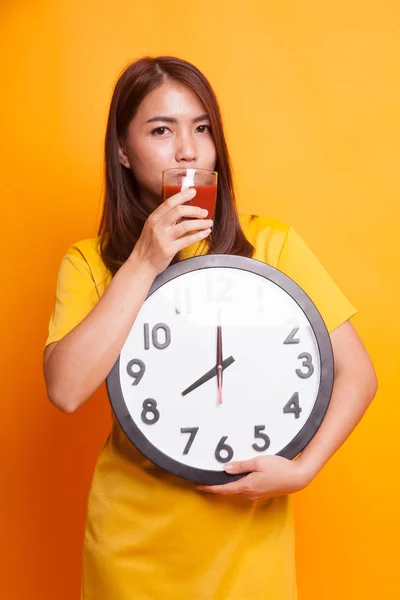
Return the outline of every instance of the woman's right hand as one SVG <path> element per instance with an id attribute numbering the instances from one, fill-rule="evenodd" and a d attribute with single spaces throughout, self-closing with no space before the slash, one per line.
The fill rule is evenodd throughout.
<path id="1" fill-rule="evenodd" d="M 135 246 L 129 259 L 135 262 L 140 261 L 151 269 L 156 276 L 167 268 L 173 258 L 179 251 L 208 236 L 211 231 L 213 220 L 205 219 L 207 211 L 198 207 L 183 204 L 196 197 L 196 189 L 190 188 L 169 198 L 153 211 L 145 223 L 140 237 Z M 186 217 L 191 219 L 179 221 Z M 195 231 L 195 233 L 187 234 Z"/>

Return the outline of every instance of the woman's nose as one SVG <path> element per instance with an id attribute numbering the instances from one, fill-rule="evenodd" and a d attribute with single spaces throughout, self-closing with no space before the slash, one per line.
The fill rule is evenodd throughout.
<path id="1" fill-rule="evenodd" d="M 187 133 L 184 133 L 177 137 L 176 154 L 176 162 L 195 162 L 197 159 L 197 153 L 195 141 L 192 135 Z"/>

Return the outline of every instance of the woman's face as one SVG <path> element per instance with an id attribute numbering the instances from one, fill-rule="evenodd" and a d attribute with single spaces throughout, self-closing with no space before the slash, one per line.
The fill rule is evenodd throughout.
<path id="1" fill-rule="evenodd" d="M 173 82 L 166 82 L 154 90 L 145 97 L 129 125 L 126 138 L 121 141 L 120 161 L 126 167 L 131 168 L 139 185 L 142 200 L 153 210 L 160 204 L 162 188 L 162 170 L 170 168 L 185 167 L 214 170 L 216 163 L 216 152 L 210 129 L 210 121 L 203 105 L 197 96 L 186 86 Z"/>

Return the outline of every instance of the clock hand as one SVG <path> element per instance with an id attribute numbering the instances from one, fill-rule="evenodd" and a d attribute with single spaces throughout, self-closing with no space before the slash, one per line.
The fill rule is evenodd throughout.
<path id="1" fill-rule="evenodd" d="M 218 404 L 222 404 L 222 380 L 223 376 L 222 361 L 222 326 L 218 324 L 217 329 L 217 369 L 218 391 Z"/>
<path id="2" fill-rule="evenodd" d="M 182 396 L 186 395 L 204 383 L 211 379 L 216 375 L 218 370 L 217 367 L 214 367 L 211 369 L 182 392 Z M 221 371 L 231 365 L 236 360 L 231 356 L 224 360 L 221 365 L 222 367 Z"/>

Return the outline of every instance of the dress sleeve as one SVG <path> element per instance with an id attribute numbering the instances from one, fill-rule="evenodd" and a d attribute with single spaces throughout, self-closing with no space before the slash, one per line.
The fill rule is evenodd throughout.
<path id="1" fill-rule="evenodd" d="M 307 294 L 315 304 L 323 319 L 329 332 L 331 332 L 355 314 L 356 310 L 337 285 L 314 254 L 294 229 L 290 228 L 282 248 L 278 262 L 277 268 L 296 282 Z"/>
<path id="2" fill-rule="evenodd" d="M 46 346 L 52 343 L 60 340 L 80 323 L 89 313 L 96 304 L 99 298 L 98 293 L 90 267 L 84 255 L 76 245 L 72 245 L 63 258 L 59 269 L 56 288 L 56 300 L 54 309 L 49 324 L 48 336 L 45 344 Z"/>

